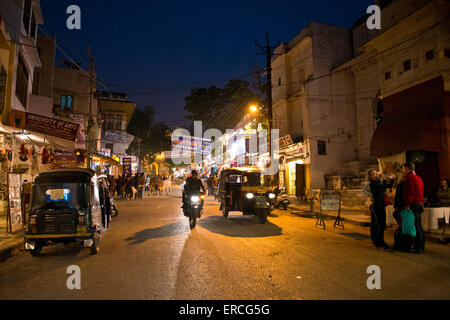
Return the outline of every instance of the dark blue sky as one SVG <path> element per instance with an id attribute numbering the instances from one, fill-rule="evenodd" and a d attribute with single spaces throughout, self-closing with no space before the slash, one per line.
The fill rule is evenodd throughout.
<path id="1" fill-rule="evenodd" d="M 365 14 L 366 8 L 375 1 L 369 0 L 264 1 L 167 1 L 139 0 L 128 1 L 110 0 L 40 0 L 45 22 L 42 29 L 49 35 L 56 35 L 58 45 L 76 61 L 87 67 L 89 62 L 87 54 L 88 43 L 96 59 L 96 70 L 99 76 L 107 85 L 107 90 L 129 93 L 129 99 L 140 106 L 153 105 L 157 108 L 157 120 L 166 121 L 172 126 L 181 125 L 184 117 L 184 97 L 189 94 L 189 88 L 198 87 L 223 86 L 227 80 L 249 74 L 254 63 L 264 66 L 264 57 L 256 54 L 254 40 L 264 43 L 267 30 L 273 43 L 289 41 L 311 21 L 350 27 L 354 20 Z M 81 8 L 81 30 L 68 30 L 66 26 L 66 8 L 74 3 Z"/>

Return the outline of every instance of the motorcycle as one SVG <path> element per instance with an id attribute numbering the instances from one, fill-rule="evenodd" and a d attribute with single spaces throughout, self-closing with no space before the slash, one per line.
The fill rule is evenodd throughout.
<path id="1" fill-rule="evenodd" d="M 185 202 L 184 215 L 188 217 L 189 221 L 190 229 L 193 229 L 196 225 L 197 218 L 200 219 L 203 206 L 204 202 L 205 195 L 202 193 L 192 193 L 187 195 L 186 194 Z"/>
<path id="2" fill-rule="evenodd" d="M 118 216 L 118 210 L 116 206 L 115 207 L 115 202 L 114 197 L 110 197 L 111 209 L 111 217 L 115 217 Z"/>
<path id="3" fill-rule="evenodd" d="M 290 203 L 288 196 L 286 192 L 282 192 L 277 199 L 276 206 L 277 209 L 281 207 L 285 208 L 283 209 L 286 210 L 287 210 L 287 208 Z"/>

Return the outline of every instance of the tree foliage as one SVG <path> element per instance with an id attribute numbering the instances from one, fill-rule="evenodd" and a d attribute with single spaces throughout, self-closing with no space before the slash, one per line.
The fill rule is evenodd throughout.
<path id="1" fill-rule="evenodd" d="M 171 144 L 170 128 L 164 122 L 154 123 L 154 118 L 155 110 L 153 106 L 147 106 L 141 109 L 137 107 L 128 125 L 127 132 L 135 136 L 135 138 L 130 145 L 127 151 L 127 153 L 135 155 L 142 159 L 148 155 L 150 160 L 153 160 L 159 152 L 170 150 Z"/>
<path id="2" fill-rule="evenodd" d="M 203 128 L 217 128 L 222 131 L 228 128 L 233 128 L 242 118 L 248 111 L 248 106 L 252 103 L 262 104 L 262 99 L 259 94 L 252 90 L 250 83 L 245 80 L 235 79 L 230 81 L 222 88 L 212 86 L 208 88 L 199 88 L 191 90 L 190 95 L 185 97 L 186 104 L 184 109 L 190 114 L 186 118 L 192 120 L 199 120 L 203 121 Z"/>

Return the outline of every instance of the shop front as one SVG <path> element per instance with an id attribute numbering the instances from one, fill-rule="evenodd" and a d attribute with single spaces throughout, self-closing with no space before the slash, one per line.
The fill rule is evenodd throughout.
<path id="1" fill-rule="evenodd" d="M 279 184 L 280 188 L 286 191 L 290 196 L 303 197 L 305 196 L 307 191 L 310 187 L 310 159 L 307 144 L 301 143 L 292 143 L 281 147 L 280 146 L 279 157 Z"/>
<path id="2" fill-rule="evenodd" d="M 439 180 L 450 177 L 450 94 L 444 90 L 442 77 L 438 77 L 384 98 L 382 102 L 383 106 L 383 117 L 373 136 L 371 144 L 371 154 L 378 157 L 386 173 L 400 174 L 401 166 L 407 161 L 414 161 L 417 173 L 423 180 L 425 197 L 433 198 L 439 185 Z"/>
<path id="3" fill-rule="evenodd" d="M 4 125 L 0 125 L 0 232 L 15 232 L 22 229 L 22 225 L 26 223 L 26 213 L 29 203 L 29 195 L 30 185 L 36 175 L 40 172 L 66 167 L 72 167 L 76 165 L 76 157 L 74 154 L 74 141 L 56 137 L 37 132 Z"/>

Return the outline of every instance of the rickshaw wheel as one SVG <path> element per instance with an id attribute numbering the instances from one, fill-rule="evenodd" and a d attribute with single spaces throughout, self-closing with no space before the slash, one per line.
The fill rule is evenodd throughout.
<path id="1" fill-rule="evenodd" d="M 222 213 L 224 217 L 228 217 L 228 214 L 229 212 L 225 205 L 225 203 L 223 203 L 222 206 Z"/>
<path id="2" fill-rule="evenodd" d="M 267 219 L 267 215 L 265 211 L 261 210 L 258 215 L 259 222 L 262 223 L 266 223 Z"/>
<path id="3" fill-rule="evenodd" d="M 43 243 L 37 242 L 36 241 L 34 249 L 30 250 L 30 253 L 31 255 L 36 257 L 40 255 L 43 245 L 41 244 Z"/>
<path id="4" fill-rule="evenodd" d="M 93 243 L 91 247 L 91 253 L 93 254 L 97 254 L 100 250 L 100 236 L 98 232 L 95 232 L 94 235 L 93 239 Z"/>

